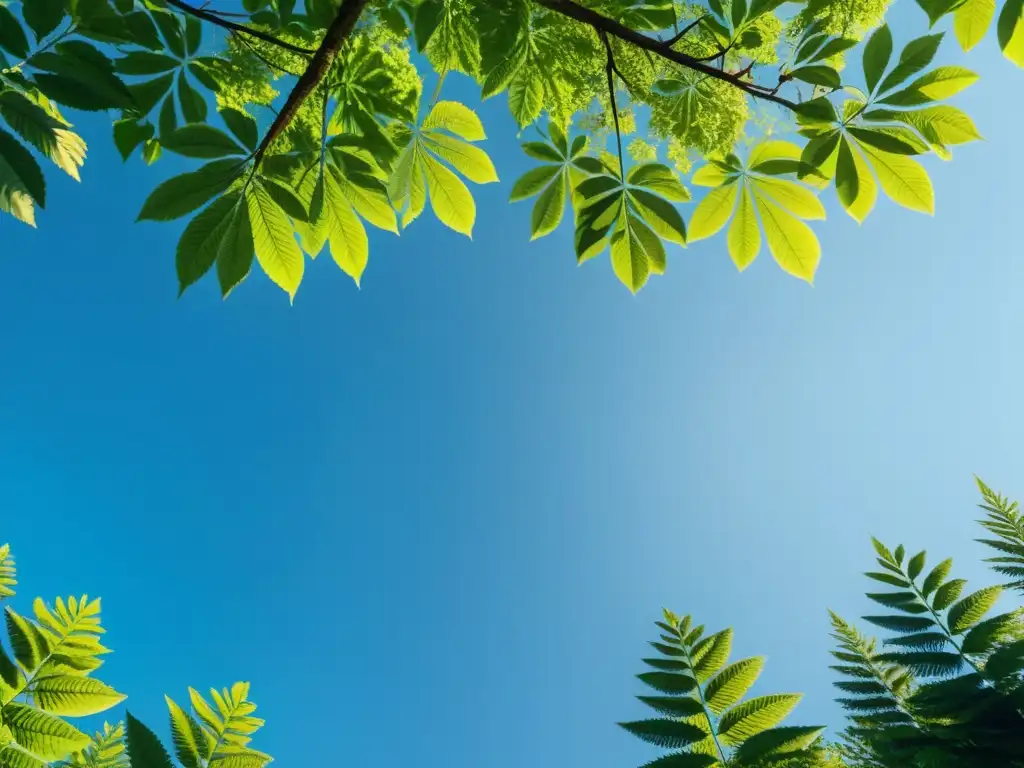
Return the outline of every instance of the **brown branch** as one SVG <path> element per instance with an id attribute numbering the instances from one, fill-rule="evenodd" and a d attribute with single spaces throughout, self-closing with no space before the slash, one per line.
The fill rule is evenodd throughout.
<path id="1" fill-rule="evenodd" d="M 319 48 L 315 51 L 308 67 L 299 78 L 280 111 L 263 138 L 254 155 L 254 168 L 258 167 L 262 158 L 275 139 L 279 137 L 290 124 L 307 98 L 312 94 L 327 74 L 339 50 L 354 28 L 369 0 L 342 0 L 334 20 L 328 28 Z"/>
<path id="2" fill-rule="evenodd" d="M 751 84 L 744 82 L 735 76 L 693 57 L 670 48 L 666 48 L 664 43 L 633 30 L 588 8 L 579 5 L 571 0 L 537 0 L 538 4 L 552 11 L 587 25 L 595 30 L 618 38 L 691 70 L 725 82 L 757 98 L 772 102 L 794 111 L 799 107 L 796 103 L 768 92 L 761 92 Z"/>
<path id="3" fill-rule="evenodd" d="M 178 9 L 184 13 L 237 33 L 243 34 L 275 45 L 285 50 L 304 55 L 314 55 L 316 51 L 292 44 L 261 31 L 226 19 L 216 12 L 192 6 L 182 0 L 166 0 L 167 4 Z"/>

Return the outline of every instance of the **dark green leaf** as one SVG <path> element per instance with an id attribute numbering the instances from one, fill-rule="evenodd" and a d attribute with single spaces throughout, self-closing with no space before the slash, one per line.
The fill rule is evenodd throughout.
<path id="1" fill-rule="evenodd" d="M 175 768 L 166 750 L 152 731 L 134 717 L 130 712 L 126 712 L 126 743 L 128 755 L 132 768 Z"/>
<path id="2" fill-rule="evenodd" d="M 217 256 L 217 272 L 223 298 L 226 298 L 232 290 L 246 278 L 250 271 L 254 256 L 254 244 L 251 224 L 247 205 L 243 202 L 236 206 L 226 228 Z"/>
<path id="3" fill-rule="evenodd" d="M 916 579 L 923 570 L 926 560 L 926 552 L 922 551 L 916 555 L 909 561 L 907 569 L 907 574 L 912 581 Z"/>
<path id="4" fill-rule="evenodd" d="M 736 754 L 736 761 L 742 765 L 752 765 L 767 758 L 786 756 L 803 751 L 818 739 L 824 730 L 824 727 L 802 726 L 790 726 L 773 728 L 754 735 L 741 744 Z"/>
<path id="5" fill-rule="evenodd" d="M 669 716 L 682 718 L 704 714 L 704 708 L 697 699 L 689 697 L 660 697 L 638 696 L 639 700 L 661 713 Z"/>
<path id="6" fill-rule="evenodd" d="M 134 102 L 134 112 L 141 117 L 146 117 L 172 87 L 174 81 L 173 74 L 167 74 L 158 78 L 129 86 Z"/>
<path id="7" fill-rule="evenodd" d="M 169 221 L 184 216 L 200 207 L 225 190 L 240 176 L 246 165 L 237 159 L 224 159 L 209 163 L 196 171 L 171 178 L 158 186 L 146 201 L 139 215 L 139 220 Z"/>
<path id="8" fill-rule="evenodd" d="M 129 75 L 143 75 L 158 74 L 176 69 L 182 63 L 176 59 L 162 54 L 145 51 L 133 51 L 114 62 L 118 72 Z"/>
<path id="9" fill-rule="evenodd" d="M 919 148 L 896 136 L 874 129 L 856 128 L 851 126 L 846 130 L 859 141 L 887 153 L 903 155 L 913 155 L 920 154 Z"/>
<path id="10" fill-rule="evenodd" d="M 836 56 L 857 45 L 859 41 L 855 39 L 843 38 L 836 38 L 830 41 L 813 56 L 810 60 L 812 62 L 826 60 Z"/>
<path id="11" fill-rule="evenodd" d="M 19 20 L 5 5 L 0 4 L 0 47 L 6 50 L 19 59 L 25 59 L 29 52 L 29 42 Z"/>
<path id="12" fill-rule="evenodd" d="M 259 135 L 256 122 L 251 116 L 233 108 L 228 107 L 221 109 L 219 113 L 232 134 L 251 150 L 255 150 L 259 142 Z"/>
<path id="13" fill-rule="evenodd" d="M 879 92 L 884 93 L 899 85 L 928 65 L 934 57 L 944 35 L 940 34 L 928 35 L 916 39 L 907 44 L 903 50 L 896 66 L 882 82 Z"/>
<path id="14" fill-rule="evenodd" d="M 891 32 L 887 24 L 883 24 L 880 28 L 873 33 L 864 49 L 863 56 L 863 67 L 868 94 L 873 93 L 889 62 L 892 53 L 893 43 Z"/>
<path id="15" fill-rule="evenodd" d="M 639 679 L 656 690 L 666 693 L 679 694 L 688 693 L 697 687 L 696 679 L 689 675 L 675 674 L 664 672 L 648 672 L 638 675 Z"/>
<path id="16" fill-rule="evenodd" d="M 525 142 L 521 145 L 524 152 L 531 157 L 546 162 L 562 163 L 565 159 L 555 148 L 545 143 L 539 142 Z"/>
<path id="17" fill-rule="evenodd" d="M 944 584 L 936 591 L 932 606 L 937 612 L 946 609 L 956 601 L 966 584 L 966 580 L 960 579 L 954 579 Z"/>
<path id="18" fill-rule="evenodd" d="M 673 749 L 679 749 L 706 738 L 707 734 L 704 730 L 694 725 L 673 720 L 663 719 L 648 719 L 648 720 L 620 723 L 619 725 L 642 740 L 664 748 Z"/>
<path id="19" fill-rule="evenodd" d="M 198 51 L 201 43 L 202 35 L 202 24 L 195 16 L 187 16 L 185 20 L 185 34 L 186 54 L 193 57 Z"/>
<path id="20" fill-rule="evenodd" d="M 173 94 L 168 94 L 161 108 L 159 118 L 159 132 L 161 137 L 165 137 L 170 135 L 176 131 L 178 126 L 177 113 Z"/>
<path id="21" fill-rule="evenodd" d="M 924 581 L 921 588 L 921 592 L 926 598 L 943 583 L 952 567 L 952 559 L 946 559 L 933 568 Z"/>
<path id="22" fill-rule="evenodd" d="M 32 30 L 37 40 L 41 40 L 57 29 L 67 10 L 66 0 L 31 0 L 22 4 L 22 12 L 26 23 Z"/>
<path id="23" fill-rule="evenodd" d="M 167 11 L 153 10 L 152 16 L 161 33 L 169 51 L 175 56 L 182 59 L 186 56 L 185 44 L 181 21 L 178 16 Z"/>
<path id="24" fill-rule="evenodd" d="M 794 63 L 798 64 L 804 61 L 821 48 L 830 35 L 824 34 L 816 34 L 807 38 L 798 48 L 794 59 Z"/>
<path id="25" fill-rule="evenodd" d="M 182 126 L 166 136 L 161 135 L 161 142 L 166 149 L 188 157 L 201 158 L 212 158 L 245 154 L 245 150 L 225 133 L 209 125 L 199 123 Z"/>
<path id="26" fill-rule="evenodd" d="M 45 208 L 46 187 L 45 182 L 41 169 L 35 159 L 29 151 L 9 133 L 0 128 L 0 157 L 13 171 L 17 178 L 40 208 Z"/>
<path id="27" fill-rule="evenodd" d="M 444 5 L 437 0 L 425 0 L 416 10 L 413 20 L 414 34 L 417 50 L 423 52 L 437 28 L 446 9 Z"/>
<path id="28" fill-rule="evenodd" d="M 310 220 L 309 212 L 304 204 L 292 190 L 270 179 L 263 177 L 260 181 L 272 198 L 289 217 L 305 223 Z"/>
<path id="29" fill-rule="evenodd" d="M 191 220 L 180 238 L 176 253 L 176 264 L 179 283 L 179 297 L 190 286 L 206 274 L 214 264 L 229 222 L 240 196 L 238 191 L 218 199 Z"/>
<path id="30" fill-rule="evenodd" d="M 202 95 L 195 90 L 188 82 L 184 72 L 178 72 L 178 96 L 181 104 L 182 112 L 186 123 L 201 123 L 206 119 L 207 111 L 207 105 Z"/>
<path id="31" fill-rule="evenodd" d="M 857 195 L 856 183 L 857 179 L 851 151 L 848 143 L 845 139 L 841 142 L 837 168 L 836 183 L 840 198 L 847 207 Z M 911 584 L 904 579 L 893 574 L 874 572 L 868 572 L 864 575 L 877 581 L 898 587 L 909 588 Z M 841 187 L 848 186 L 850 182 L 849 178 L 844 179 L 844 173 L 853 175 L 852 181 L 854 185 L 850 199 L 850 203 L 846 202 Z M 844 150 L 848 158 L 845 162 L 846 167 L 844 172 Z"/>
<path id="32" fill-rule="evenodd" d="M 794 79 L 813 84 L 835 89 L 840 88 L 842 84 L 839 73 L 834 69 L 825 65 L 812 65 L 799 68 L 788 73 Z"/>
<path id="33" fill-rule="evenodd" d="M 138 147 L 153 136 L 155 132 L 154 127 L 148 123 L 142 124 L 133 119 L 124 119 L 114 123 L 113 130 L 114 141 L 122 157 L 126 161 Z"/>
<path id="34" fill-rule="evenodd" d="M 929 618 L 921 618 L 909 616 L 865 616 L 864 619 L 869 622 L 885 629 L 902 633 L 919 632 L 929 629 L 934 626 L 933 620 Z"/>

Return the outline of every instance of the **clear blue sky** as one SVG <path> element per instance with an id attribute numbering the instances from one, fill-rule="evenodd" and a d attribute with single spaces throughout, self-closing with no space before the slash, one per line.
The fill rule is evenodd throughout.
<path id="1" fill-rule="evenodd" d="M 985 77 L 961 99 L 988 141 L 961 149 L 952 165 L 929 160 L 939 202 L 934 220 L 883 203 L 862 229 L 839 212 L 829 192 L 830 220 L 818 228 L 825 253 L 815 288 L 787 277 L 765 256 L 738 276 L 720 238 L 671 253 L 668 273 L 633 298 L 616 282 L 605 258 L 576 268 L 569 231 L 529 244 L 528 204 L 506 205 L 510 183 L 527 167 L 500 99 L 482 107 L 502 184 L 476 190 L 479 218 L 473 243 L 424 218 L 403 238 L 376 232 L 361 292 L 325 257 L 311 266 L 294 306 L 260 274 L 223 304 L 209 280 L 176 301 L 173 256 L 179 226 L 131 223 L 149 189 L 183 165 L 123 166 L 98 121 L 81 121 L 91 149 L 83 186 L 51 174 L 50 205 L 37 232 L 1 219 L 0 536 L 17 548 L 23 595 L 102 594 L 111 647 L 106 678 L 128 693 L 131 710 L 166 733 L 163 694 L 247 679 L 269 725 L 255 744 L 290 766 L 326 760 L 369 766 L 442 765 L 458 768 L 585 765 L 629 767 L 653 755 L 613 725 L 643 715 L 635 674 L 662 604 L 736 631 L 736 654 L 770 656 L 759 691 L 807 691 L 793 722 L 839 724 L 830 686 L 826 607 L 860 616 L 872 534 L 956 556 L 966 576 L 988 582 L 975 544 L 973 472 L 1010 493 L 1023 493 L 1022 304 L 1020 72 L 1001 59 L 991 36 L 969 60 Z M 475 100 L 454 77 L 447 95 Z M 920 12 L 906 8 L 914 32 L 924 31 Z"/>

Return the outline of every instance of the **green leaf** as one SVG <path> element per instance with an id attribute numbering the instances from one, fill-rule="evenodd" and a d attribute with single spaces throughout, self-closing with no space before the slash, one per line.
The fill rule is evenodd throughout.
<path id="1" fill-rule="evenodd" d="M 704 708 L 697 699 L 690 697 L 660 697 L 638 696 L 639 700 L 656 710 L 671 717 L 681 718 L 698 716 L 704 714 Z"/>
<path id="2" fill-rule="evenodd" d="M 141 144 L 153 137 L 155 130 L 151 124 L 142 124 L 133 119 L 126 119 L 115 122 L 113 126 L 113 133 L 114 141 L 122 157 L 126 161 Z"/>
<path id="3" fill-rule="evenodd" d="M 32 684 L 31 690 L 34 703 L 44 711 L 55 715 L 79 717 L 97 714 L 107 710 L 123 701 L 126 697 L 105 684 L 92 678 L 63 674 L 37 677 Z"/>
<path id="4" fill-rule="evenodd" d="M 966 580 L 960 579 L 954 579 L 944 584 L 936 591 L 932 606 L 937 611 L 941 611 L 947 608 L 955 602 L 958 598 L 966 584 Z"/>
<path id="5" fill-rule="evenodd" d="M 566 159 L 559 154 L 557 150 L 549 144 L 541 142 L 524 142 L 521 146 L 522 150 L 530 157 L 544 162 L 562 164 Z"/>
<path id="6" fill-rule="evenodd" d="M 55 716 L 17 702 L 8 702 L 4 707 L 4 723 L 9 729 L 18 745 L 44 760 L 61 760 L 66 758 L 71 752 L 85 748 L 90 742 L 89 737 Z"/>
<path id="7" fill-rule="evenodd" d="M 457 176 L 441 163 L 424 153 L 422 157 L 422 166 L 432 210 L 440 221 L 453 230 L 471 237 L 475 218 L 475 205 L 471 193 Z"/>
<path id="8" fill-rule="evenodd" d="M 733 634 L 731 629 L 725 629 L 704 639 L 694 647 L 691 655 L 694 663 L 694 670 L 698 679 L 702 682 L 709 678 L 718 671 L 725 664 L 731 651 L 732 638 Z"/>
<path id="9" fill-rule="evenodd" d="M 757 206 L 769 248 L 774 258 L 784 271 L 812 283 L 820 258 L 820 245 L 812 230 L 803 222 L 763 196 L 755 192 Z"/>
<path id="10" fill-rule="evenodd" d="M 11 184 L 24 189 L 41 209 L 45 207 L 46 187 L 44 177 L 38 164 L 29 151 L 10 134 L 0 128 L 0 161 L 14 174 L 14 178 L 9 181 L 4 178 L 3 185 Z"/>
<path id="11" fill-rule="evenodd" d="M 179 60 L 163 54 L 146 51 L 133 51 L 114 62 L 116 70 L 122 74 L 133 75 L 148 75 L 164 73 L 177 69 L 182 64 Z"/>
<path id="12" fill-rule="evenodd" d="M 946 559 L 934 567 L 926 577 L 922 584 L 921 593 L 926 598 L 940 586 L 944 582 L 950 571 L 953 563 L 952 559 Z"/>
<path id="13" fill-rule="evenodd" d="M 504 59 L 495 67 L 491 70 L 485 79 L 482 88 L 481 99 L 485 100 L 499 93 L 508 87 L 527 60 L 528 50 L 527 45 L 517 45 L 514 49 L 512 55 Z"/>
<path id="14" fill-rule="evenodd" d="M 301 281 L 304 269 L 304 256 L 294 236 L 294 232 L 284 212 L 261 182 L 253 182 L 246 187 L 245 196 L 256 258 L 266 274 L 293 299 Z"/>
<path id="15" fill-rule="evenodd" d="M 132 95 L 134 106 L 133 112 L 140 117 L 144 117 L 150 113 L 156 105 L 170 90 L 174 83 L 174 74 L 168 74 L 157 78 L 130 86 L 129 89 Z"/>
<path id="16" fill-rule="evenodd" d="M 552 233 L 562 221 L 566 191 L 566 177 L 564 172 L 559 172 L 552 182 L 544 190 L 535 203 L 531 216 L 531 241 Z"/>
<path id="17" fill-rule="evenodd" d="M 892 34 L 887 24 L 884 24 L 875 31 L 869 39 L 863 51 L 863 68 L 868 93 L 873 93 L 887 66 L 891 57 L 893 46 Z"/>
<path id="18" fill-rule="evenodd" d="M 754 260 L 760 251 L 761 243 L 761 237 L 757 222 L 752 194 L 749 188 L 744 187 L 740 195 L 740 202 L 735 215 L 729 229 L 727 241 L 729 253 L 737 268 L 741 271 L 745 270 Z"/>
<path id="19" fill-rule="evenodd" d="M 240 196 L 237 192 L 220 198 L 191 220 L 181 236 L 177 247 L 176 262 L 179 285 L 179 296 L 208 272 L 216 261 L 223 237 Z"/>
<path id="20" fill-rule="evenodd" d="M 642 187 L 673 202 L 684 202 L 690 200 L 690 195 L 687 189 L 683 186 L 674 172 L 666 166 L 658 163 L 647 163 L 633 167 L 627 174 L 626 183 L 632 185 Z"/>
<path id="21" fill-rule="evenodd" d="M 646 742 L 668 749 L 679 749 L 701 740 L 707 736 L 704 730 L 694 725 L 674 720 L 660 719 L 650 719 L 638 721 L 619 723 L 621 727 Z"/>
<path id="22" fill-rule="evenodd" d="M 951 97 L 974 83 L 978 78 L 977 74 L 962 67 L 944 66 L 935 69 L 921 77 L 905 89 L 897 92 L 879 102 L 897 106 L 915 106 Z"/>
<path id="23" fill-rule="evenodd" d="M 143 158 L 147 165 L 151 165 L 158 160 L 162 153 L 162 147 L 157 139 L 149 139 L 143 146 Z"/>
<path id="24" fill-rule="evenodd" d="M 486 138 L 483 126 L 479 118 L 474 111 L 460 103 L 452 101 L 439 101 L 434 106 L 421 126 L 424 131 L 439 130 L 446 130 L 467 141 L 479 141 Z"/>
<path id="25" fill-rule="evenodd" d="M 719 723 L 719 740 L 727 746 L 738 746 L 753 736 L 776 726 L 786 718 L 803 696 L 797 694 L 777 694 L 754 698 L 727 711 L 723 714 Z"/>
<path id="26" fill-rule="evenodd" d="M 234 288 L 248 276 L 254 256 L 253 234 L 249 217 L 247 204 L 242 200 L 236 207 L 225 228 L 224 234 L 217 255 L 217 271 L 222 295 L 225 299 Z"/>
<path id="27" fill-rule="evenodd" d="M 758 195 L 767 195 L 789 212 L 802 219 L 825 220 L 825 210 L 818 198 L 807 188 L 789 179 L 771 178 L 756 178 L 751 181 Z"/>
<path id="28" fill-rule="evenodd" d="M 684 694 L 693 691 L 698 685 L 696 679 L 688 675 L 657 671 L 659 672 L 649 672 L 638 675 L 639 679 L 649 686 L 660 692 L 674 694 Z M 663 662 L 676 665 L 681 662 Z"/>
<path id="29" fill-rule="evenodd" d="M 189 84 L 184 72 L 180 72 L 177 79 L 178 96 L 181 104 L 182 112 L 186 123 L 202 123 L 207 117 L 207 106 L 203 96 Z"/>
<path id="30" fill-rule="evenodd" d="M 728 221 L 736 205 L 737 195 L 739 187 L 734 181 L 709 192 L 696 208 L 692 214 L 689 226 L 689 240 L 692 242 L 712 236 L 722 229 Z"/>
<path id="31" fill-rule="evenodd" d="M 174 768 L 169 755 L 154 733 L 134 717 L 130 712 L 126 712 L 126 721 L 127 729 L 126 738 L 127 750 L 130 762 L 131 768 Z"/>
<path id="32" fill-rule="evenodd" d="M 864 575 L 877 581 L 898 587 L 908 588 L 911 586 L 909 582 L 892 574 L 875 572 L 869 572 Z M 842 200 L 844 196 L 843 188 L 839 180 L 842 176 L 841 170 L 837 170 L 837 190 Z M 844 147 L 849 153 L 849 145 L 844 141 L 840 149 L 840 157 L 838 169 L 842 169 L 843 165 L 843 151 Z M 854 199 L 856 196 L 856 188 L 853 194 Z M 854 176 L 854 183 L 856 183 L 856 176 Z M 852 156 L 849 162 L 853 163 Z"/>
<path id="33" fill-rule="evenodd" d="M 306 206 L 291 189 L 269 178 L 261 177 L 260 182 L 280 208 L 290 217 L 301 222 L 308 222 L 310 217 Z"/>
<path id="34" fill-rule="evenodd" d="M 511 191 L 509 201 L 514 202 L 524 200 L 537 194 L 546 187 L 553 178 L 562 172 L 562 168 L 557 165 L 544 165 L 529 170 L 515 182 Z"/>
<path id="35" fill-rule="evenodd" d="M 427 147 L 442 159 L 448 162 L 459 172 L 475 183 L 482 184 L 495 182 L 499 180 L 493 164 L 487 154 L 482 150 L 463 141 L 441 134 L 433 134 L 425 137 L 424 142 Z"/>
<path id="36" fill-rule="evenodd" d="M 1002 592 L 1002 586 L 992 586 L 978 591 L 961 600 L 950 608 L 947 618 L 950 632 L 955 635 L 965 632 L 979 622 L 992 607 L 998 599 Z"/>
<path id="37" fill-rule="evenodd" d="M 998 644 L 1014 638 L 1020 626 L 1021 612 L 1017 610 L 992 617 L 978 623 L 968 631 L 961 644 L 961 649 L 964 653 L 975 654 L 987 654 Z"/>
<path id="38" fill-rule="evenodd" d="M 631 292 L 636 293 L 647 282 L 651 269 L 651 264 L 646 250 L 629 217 L 626 226 L 617 228 L 612 235 L 610 245 L 611 258 L 613 270 L 618 278 Z"/>
<path id="39" fill-rule="evenodd" d="M 330 246 L 332 257 L 337 265 L 359 285 L 368 262 L 369 246 L 365 228 L 346 197 L 342 183 L 344 179 L 332 168 L 332 173 L 328 174 L 325 185 L 325 214 L 328 218 Z"/>
<path id="40" fill-rule="evenodd" d="M 914 145 L 912 136 L 903 137 L 890 132 L 885 129 L 872 129 L 851 127 L 846 130 L 863 146 L 868 145 L 877 149 L 884 153 L 898 155 L 908 155 L 919 154 L 920 147 Z M 927 151 L 926 145 L 923 150 Z"/>
<path id="41" fill-rule="evenodd" d="M 788 73 L 793 79 L 825 87 L 836 89 L 842 86 L 841 79 L 839 74 L 834 68 L 824 65 L 811 65 L 798 68 Z"/>
<path id="42" fill-rule="evenodd" d="M 930 629 L 934 626 L 933 620 L 929 618 L 922 618 L 910 616 L 865 616 L 864 619 L 869 622 L 885 629 L 897 632 L 904 633 L 918 632 Z"/>
<path id="43" fill-rule="evenodd" d="M 186 55 L 184 37 L 179 17 L 167 11 L 159 10 L 152 10 L 151 14 L 165 41 L 170 52 L 180 59 L 184 59 Z"/>
<path id="44" fill-rule="evenodd" d="M 913 557 L 909 562 L 907 568 L 907 574 L 912 581 L 916 579 L 923 570 L 926 560 L 926 552 L 922 551 Z"/>
<path id="45" fill-rule="evenodd" d="M 244 146 L 253 151 L 257 148 L 259 141 L 259 135 L 256 121 L 249 115 L 237 109 L 226 107 L 219 110 L 220 115 L 231 132 Z"/>
<path id="46" fill-rule="evenodd" d="M 955 145 L 982 139 L 970 117 L 957 108 L 947 105 L 938 105 L 924 109 L 903 113 L 898 118 L 915 128 L 932 144 L 947 145 Z"/>
<path id="47" fill-rule="evenodd" d="M 202 760 L 208 755 L 209 747 L 207 736 L 192 716 L 186 712 L 169 697 L 165 696 L 170 715 L 172 739 L 178 759 L 185 768 L 203 768 Z M 230 221 L 230 211 L 228 216 L 224 221 Z"/>
<path id="48" fill-rule="evenodd" d="M 225 133 L 209 125 L 199 123 L 185 125 L 165 136 L 161 134 L 161 141 L 164 147 L 183 156 L 197 158 L 217 158 L 229 155 L 240 155 L 245 154 L 245 150 Z"/>
<path id="49" fill-rule="evenodd" d="M 19 59 L 26 59 L 29 53 L 29 43 L 21 24 L 13 13 L 4 5 L 0 3 L 0 47 L 6 50 Z"/>
<path id="50" fill-rule="evenodd" d="M 751 737 L 739 746 L 735 757 L 739 765 L 754 765 L 769 758 L 780 758 L 799 753 L 809 748 L 821 735 L 825 729 L 820 727 L 806 726 L 787 726 L 766 730 Z"/>
<path id="51" fill-rule="evenodd" d="M 897 65 L 883 81 L 879 92 L 884 93 L 897 86 L 930 64 L 936 53 L 943 36 L 942 33 L 920 37 L 907 44 L 902 51 Z"/>
<path id="52" fill-rule="evenodd" d="M 1024 68 L 1024 0 L 1006 0 L 997 23 L 997 38 L 1000 46 L 1005 56 L 1019 67 Z"/>
<path id="53" fill-rule="evenodd" d="M 236 159 L 226 159 L 212 162 L 193 172 L 184 174 L 170 179 L 158 186 L 146 201 L 138 217 L 139 220 L 169 221 L 185 215 L 195 210 L 228 188 L 241 174 L 246 166 Z"/>
<path id="54" fill-rule="evenodd" d="M 198 18 L 190 15 L 185 18 L 185 33 L 186 53 L 189 57 L 197 54 L 202 40 L 202 25 Z"/>
<path id="55" fill-rule="evenodd" d="M 959 653 L 940 651 L 914 650 L 910 651 L 878 654 L 877 659 L 887 663 L 897 664 L 911 670 L 917 675 L 924 677 L 942 676 L 956 673 L 963 666 L 963 658 Z"/>
<path id="56" fill-rule="evenodd" d="M 542 85 L 535 77 L 520 77 L 512 81 L 508 89 L 509 97 L 509 108 L 520 129 L 524 128 L 532 123 L 539 117 L 543 107 L 544 90 Z"/>
<path id="57" fill-rule="evenodd" d="M 174 96 L 170 93 L 165 100 L 161 108 L 158 121 L 159 125 L 159 133 L 161 137 L 167 137 L 173 134 L 177 130 L 178 124 Z"/>
<path id="58" fill-rule="evenodd" d="M 66 0 L 30 0 L 30 2 L 22 2 L 22 13 L 26 23 L 33 32 L 37 40 L 41 40 L 57 29 L 66 12 Z"/>
<path id="59" fill-rule="evenodd" d="M 738 702 L 758 678 L 763 668 L 764 662 L 764 657 L 755 657 L 736 662 L 727 666 L 723 669 L 708 682 L 704 692 L 704 698 L 709 710 L 719 717 L 726 709 Z"/>
<path id="60" fill-rule="evenodd" d="M 881 151 L 869 145 L 861 144 L 877 176 L 882 189 L 891 200 L 906 208 L 930 214 L 934 214 L 934 194 L 930 179 L 920 164 L 908 157 Z"/>
<path id="61" fill-rule="evenodd" d="M 954 32 L 964 51 L 969 51 L 978 44 L 988 31 L 994 16 L 996 5 L 995 0 L 965 0 L 954 10 Z"/>
<path id="62" fill-rule="evenodd" d="M 812 57 L 809 61 L 822 61 L 830 59 L 841 54 L 854 47 L 859 43 L 859 39 L 847 38 L 835 38 L 831 40 Z"/>

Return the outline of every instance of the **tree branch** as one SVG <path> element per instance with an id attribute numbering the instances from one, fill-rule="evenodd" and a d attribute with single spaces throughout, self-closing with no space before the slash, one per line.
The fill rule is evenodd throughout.
<path id="1" fill-rule="evenodd" d="M 538 4 L 552 11 L 592 27 L 595 31 L 613 36 L 664 58 L 688 69 L 725 82 L 757 98 L 778 104 L 794 111 L 799 106 L 791 101 L 768 92 L 761 92 L 750 83 L 745 82 L 736 76 L 714 67 L 698 59 L 665 46 L 663 42 L 635 31 L 610 18 L 604 16 L 571 0 L 536 0 Z"/>
<path id="2" fill-rule="evenodd" d="M 275 45 L 285 50 L 304 55 L 314 55 L 316 51 L 291 44 L 262 31 L 223 18 L 220 14 L 190 5 L 182 0 L 166 0 L 167 4 L 184 13 L 237 33 L 243 34 Z"/>
<path id="3" fill-rule="evenodd" d="M 263 138 L 254 155 L 254 168 L 259 166 L 261 159 L 275 139 L 279 137 L 290 124 L 307 98 L 312 94 L 327 74 L 342 45 L 352 32 L 369 0 L 342 0 L 334 19 L 328 28 L 319 48 L 315 51 L 308 67 L 299 78 L 280 111 Z M 166 0 L 171 3 L 179 0 Z"/>

